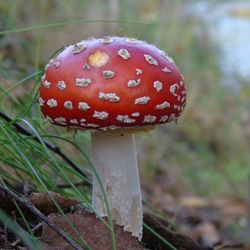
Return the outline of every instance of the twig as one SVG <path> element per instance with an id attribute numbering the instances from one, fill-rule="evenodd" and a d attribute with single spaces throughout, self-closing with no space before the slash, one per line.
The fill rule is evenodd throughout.
<path id="1" fill-rule="evenodd" d="M 0 190 L 4 192 L 5 194 L 11 198 L 16 200 L 18 204 L 24 206 L 37 216 L 40 220 L 44 222 L 55 231 L 59 235 L 73 247 L 74 249 L 81 250 L 82 248 L 72 240 L 71 240 L 65 232 L 54 223 L 51 221 L 32 204 L 28 199 L 24 197 L 20 197 L 12 191 L 6 187 L 4 187 L 0 185 Z"/>
<path id="2" fill-rule="evenodd" d="M 90 181 L 87 182 L 86 180 L 85 185 L 86 185 L 90 186 L 91 184 L 90 177 L 84 172 L 72 161 L 62 152 L 60 148 L 46 141 L 43 141 L 47 148 L 54 152 L 54 153 L 58 155 L 68 164 L 76 171 L 82 175 L 84 177 Z M 12 123 L 18 133 L 28 136 L 30 136 L 36 141 L 39 143 L 41 143 L 38 139 L 37 137 L 36 137 L 22 126 L 14 121 L 14 120 L 5 114 L 1 112 L 0 113 L 0 117 L 6 121 Z"/>
<path id="3" fill-rule="evenodd" d="M 220 244 L 217 248 L 217 245 L 218 244 L 214 245 L 215 250 L 221 250 L 225 249 L 223 250 L 230 249 L 244 249 L 244 245 L 240 243 L 239 244 L 235 243 L 237 244 L 224 244 L 218 243 Z"/>
<path id="4" fill-rule="evenodd" d="M 156 249 L 167 249 L 165 243 L 159 240 L 152 232 L 153 231 L 157 233 L 159 235 L 166 241 L 174 247 L 171 249 L 199 250 L 214 250 L 214 248 L 210 247 L 204 247 L 200 245 L 194 241 L 190 238 L 186 236 L 172 231 L 165 226 L 158 220 L 152 216 L 145 213 L 144 217 L 144 226 L 143 237 L 142 241 L 146 244 L 146 248 L 153 249 L 157 246 L 160 247 Z M 151 230 L 147 229 L 150 227 Z M 146 223 L 147 226 L 145 226 Z"/>
<path id="5" fill-rule="evenodd" d="M 38 223 L 37 225 L 32 228 L 32 232 L 34 233 L 39 229 L 42 227 L 42 223 Z M 12 243 L 11 244 L 12 247 L 15 247 L 21 243 L 21 241 L 22 240 L 18 239 L 16 240 Z"/>

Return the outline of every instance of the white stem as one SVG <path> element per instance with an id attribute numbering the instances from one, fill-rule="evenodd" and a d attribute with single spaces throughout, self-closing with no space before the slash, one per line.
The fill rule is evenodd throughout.
<path id="1" fill-rule="evenodd" d="M 98 171 L 108 198 L 109 204 L 113 219 L 118 224 L 124 226 L 124 230 L 127 231 L 132 232 L 132 235 L 138 237 L 141 241 L 142 233 L 142 219 L 143 215 L 140 184 L 137 160 L 134 135 L 129 133 L 122 135 L 114 135 L 102 133 L 92 133 L 92 152 L 94 165 Z M 92 205 L 94 210 L 101 216 L 107 216 L 107 214 L 102 192 L 95 176 L 93 176 L 93 186 Z"/>

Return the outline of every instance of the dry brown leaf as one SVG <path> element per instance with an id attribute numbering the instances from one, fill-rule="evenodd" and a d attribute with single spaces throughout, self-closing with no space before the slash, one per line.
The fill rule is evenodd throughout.
<path id="1" fill-rule="evenodd" d="M 214 249 L 206 246 L 202 246 L 193 240 L 185 235 L 175 232 L 169 229 L 165 226 L 165 222 L 158 219 L 149 214 L 145 214 L 144 217 L 144 222 L 149 226 L 163 238 L 171 245 L 177 249 L 182 250 L 212 250 Z M 171 248 L 167 247 L 165 243 L 162 242 L 146 228 L 144 228 L 143 237 L 143 242 L 147 243 L 146 244 L 146 247 L 150 249 L 157 249 L 166 250 Z"/>
<path id="2" fill-rule="evenodd" d="M 179 200 L 181 206 L 188 208 L 198 208 L 208 206 L 210 202 L 209 201 L 209 200 L 199 197 L 193 196 L 192 196 L 184 196 L 186 197 L 181 197 Z"/>
<path id="3" fill-rule="evenodd" d="M 224 198 L 223 200 L 222 198 L 214 201 L 215 206 L 222 211 L 222 213 L 226 215 L 241 216 L 245 216 L 247 211 L 246 202 L 246 201 L 239 199 L 228 199 Z"/>
<path id="4" fill-rule="evenodd" d="M 58 211 L 50 196 L 48 194 L 44 193 L 32 193 L 29 197 L 29 199 L 40 211 L 46 215 L 53 213 Z M 67 199 L 63 197 L 59 194 L 54 192 L 50 192 L 50 194 L 61 208 L 62 210 L 69 208 L 78 204 L 78 201 L 75 199 Z"/>
<path id="5" fill-rule="evenodd" d="M 72 224 L 77 230 L 81 236 L 88 244 L 93 250 L 112 250 L 112 241 L 110 232 L 107 226 L 93 214 L 81 211 L 75 212 L 77 213 L 67 215 Z M 45 224 L 43 226 L 43 232 L 42 236 L 40 240 L 41 246 L 43 250 L 72 250 L 73 248 L 55 232 L 55 231 Z M 143 249 L 143 245 L 137 241 L 136 237 L 132 237 L 131 233 L 123 231 L 122 227 L 116 225 L 115 228 L 117 243 L 117 249 L 122 250 L 138 250 Z M 66 221 L 64 217 L 53 214 L 49 216 L 50 220 L 74 238 L 79 239 L 76 234 L 71 228 L 71 227 Z"/>
<path id="6" fill-rule="evenodd" d="M 203 223 L 199 225 L 195 228 L 193 233 L 197 236 L 195 238 L 201 239 L 200 240 L 200 241 L 207 245 L 209 245 L 211 246 L 215 244 L 220 241 L 220 238 L 219 233 L 215 226 L 215 225 L 210 222 L 203 222 Z"/>

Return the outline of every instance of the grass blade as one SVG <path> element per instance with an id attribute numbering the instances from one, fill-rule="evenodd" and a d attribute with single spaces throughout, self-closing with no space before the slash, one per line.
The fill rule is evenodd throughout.
<path id="1" fill-rule="evenodd" d="M 134 24 L 141 25 L 146 25 L 149 23 L 135 20 L 108 20 L 96 19 L 92 20 L 80 19 L 78 20 L 62 21 L 60 22 L 44 24 L 32 26 L 30 27 L 18 28 L 2 31 L 0 31 L 0 35 L 3 35 L 13 33 L 27 32 L 37 30 L 52 28 L 61 27 L 61 26 L 77 24 L 86 23 L 84 24 L 95 23 L 114 23 L 127 24 L 136 25 Z"/>

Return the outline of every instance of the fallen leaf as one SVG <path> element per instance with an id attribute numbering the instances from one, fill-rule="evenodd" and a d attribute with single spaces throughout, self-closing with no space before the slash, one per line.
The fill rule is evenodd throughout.
<path id="1" fill-rule="evenodd" d="M 40 211 L 46 215 L 50 214 L 51 213 L 57 212 L 58 210 L 55 205 L 51 198 L 51 195 L 57 203 L 61 208 L 62 210 L 67 209 L 78 204 L 78 201 L 75 199 L 67 199 L 63 197 L 59 194 L 54 192 L 50 192 L 50 197 L 47 193 L 32 193 L 29 197 L 29 199 Z"/>
<path id="2" fill-rule="evenodd" d="M 74 227 L 81 236 L 87 243 L 91 249 L 96 250 L 108 250 L 112 249 L 112 240 L 110 231 L 106 225 L 99 219 L 97 219 L 95 215 L 84 211 L 78 211 L 71 214 L 67 214 L 68 219 L 69 219 Z M 43 232 L 40 241 L 42 250 L 69 250 L 74 249 L 64 240 L 51 228 L 47 224 L 43 224 Z M 142 243 L 138 242 L 136 238 L 132 236 L 130 232 L 125 232 L 121 226 L 115 225 L 115 231 L 117 243 L 117 249 L 122 250 L 139 250 L 143 249 Z M 67 234 L 76 239 L 79 240 L 79 238 L 75 232 L 72 229 L 63 216 L 53 214 L 49 216 L 49 219 L 66 232 Z"/>
<path id="3" fill-rule="evenodd" d="M 220 237 L 218 233 L 218 231 L 215 226 L 215 225 L 210 222 L 203 222 L 203 223 L 197 226 L 194 230 L 193 234 L 197 236 L 194 238 L 198 238 L 200 242 L 204 245 L 207 245 L 212 246 L 216 244 L 216 243 L 220 241 Z"/>
<path id="4" fill-rule="evenodd" d="M 180 205 L 187 208 L 197 208 L 204 207 L 209 205 L 209 201 L 206 199 L 198 197 L 192 196 L 189 196 L 185 197 L 181 197 L 180 200 Z"/>

